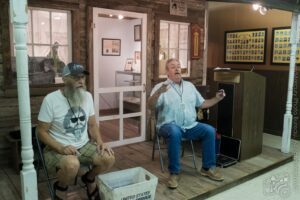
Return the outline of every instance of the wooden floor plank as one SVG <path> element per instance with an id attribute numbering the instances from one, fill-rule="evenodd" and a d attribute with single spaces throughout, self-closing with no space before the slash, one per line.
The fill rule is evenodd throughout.
<path id="1" fill-rule="evenodd" d="M 0 170 L 0 199 L 3 200 L 17 200 L 21 199 L 20 191 L 16 188 L 10 180 L 9 176 L 6 174 L 4 170 Z M 19 192 L 16 192 L 17 191 Z"/>

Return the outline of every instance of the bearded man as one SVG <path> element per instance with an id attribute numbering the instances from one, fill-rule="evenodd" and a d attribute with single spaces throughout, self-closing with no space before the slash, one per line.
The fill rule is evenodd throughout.
<path id="1" fill-rule="evenodd" d="M 113 166 L 115 159 L 113 151 L 102 141 L 99 128 L 96 122 L 92 96 L 86 89 L 85 84 L 85 76 L 89 74 L 82 65 L 75 63 L 70 63 L 63 68 L 63 74 L 64 88 L 53 92 L 49 94 L 44 98 L 38 117 L 39 122 L 37 127 L 39 139 L 45 144 L 44 155 L 47 168 L 50 173 L 56 173 L 58 180 L 54 183 L 53 190 L 54 188 L 55 199 L 65 199 L 69 184 L 73 184 L 81 163 L 89 164 L 93 166 L 91 170 L 81 177 L 82 181 L 86 186 L 87 194 L 89 199 L 100 199 L 98 190 L 95 181 L 95 176 L 108 170 Z"/>

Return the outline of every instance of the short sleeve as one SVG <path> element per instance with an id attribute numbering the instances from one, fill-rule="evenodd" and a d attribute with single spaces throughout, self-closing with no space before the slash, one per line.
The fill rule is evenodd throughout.
<path id="1" fill-rule="evenodd" d="M 95 111 L 93 99 L 91 93 L 87 92 L 88 104 L 89 108 L 88 112 L 89 111 L 88 115 L 91 116 L 95 115 Z"/>
<path id="2" fill-rule="evenodd" d="M 51 105 L 48 100 L 47 95 L 44 99 L 42 104 L 40 110 L 38 117 L 38 120 L 44 122 L 49 123 L 53 121 L 53 110 Z"/>
<path id="3" fill-rule="evenodd" d="M 194 91 L 196 96 L 196 107 L 200 107 L 204 102 L 205 100 L 193 84 Z"/>

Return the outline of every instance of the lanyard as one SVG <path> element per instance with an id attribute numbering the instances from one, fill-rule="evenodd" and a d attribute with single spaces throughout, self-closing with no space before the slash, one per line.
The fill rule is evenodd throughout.
<path id="1" fill-rule="evenodd" d="M 174 89 L 179 96 L 181 100 L 182 103 L 183 88 L 183 82 L 181 82 L 181 91 L 178 91 L 176 87 L 175 85 L 174 87 L 174 83 L 171 83 L 172 88 Z"/>

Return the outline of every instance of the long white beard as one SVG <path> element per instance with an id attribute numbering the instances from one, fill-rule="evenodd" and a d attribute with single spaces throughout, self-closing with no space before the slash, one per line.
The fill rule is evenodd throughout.
<path id="1" fill-rule="evenodd" d="M 85 97 L 86 88 L 84 87 L 77 88 L 68 86 L 67 85 L 64 89 L 64 94 L 69 101 L 72 106 L 78 107 L 82 105 L 84 103 Z"/>

